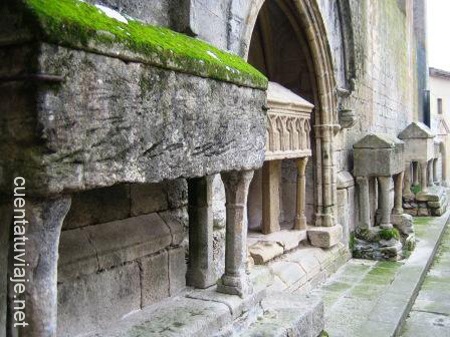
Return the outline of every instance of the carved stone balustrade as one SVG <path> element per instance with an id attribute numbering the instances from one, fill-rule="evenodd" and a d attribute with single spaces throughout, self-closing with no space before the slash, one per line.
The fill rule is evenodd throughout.
<path id="1" fill-rule="evenodd" d="M 314 106 L 310 103 L 287 89 L 276 83 L 270 82 L 268 89 L 268 103 L 269 109 L 265 161 L 305 157 L 311 156 L 311 147 L 309 134 L 311 129 L 310 120 L 311 113 Z"/>

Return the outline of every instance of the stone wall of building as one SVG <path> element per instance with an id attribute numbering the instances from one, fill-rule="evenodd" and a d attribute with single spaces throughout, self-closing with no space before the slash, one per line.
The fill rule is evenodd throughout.
<path id="1" fill-rule="evenodd" d="M 71 336 L 97 328 L 132 312 L 176 294 L 186 287 L 185 275 L 186 271 L 187 246 L 186 241 L 188 221 L 187 212 L 187 185 L 184 179 L 155 184 L 127 184 L 84 192 L 73 195 L 72 206 L 64 222 L 60 241 L 58 275 L 58 336 Z"/>

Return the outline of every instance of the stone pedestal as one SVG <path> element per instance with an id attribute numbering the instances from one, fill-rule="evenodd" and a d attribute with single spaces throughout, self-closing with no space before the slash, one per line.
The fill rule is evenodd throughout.
<path id="1" fill-rule="evenodd" d="M 213 176 L 189 179 L 188 184 L 189 220 L 189 258 L 188 271 L 186 276 L 187 284 L 197 288 L 206 288 L 215 284 L 213 269 L 213 213 L 212 209 L 213 187 Z"/>
<path id="2" fill-rule="evenodd" d="M 339 243 L 342 238 L 343 229 L 341 225 L 336 225 L 329 227 L 309 227 L 307 232 L 308 234 L 308 238 L 311 244 L 316 247 L 329 248 Z"/>
<path id="3" fill-rule="evenodd" d="M 247 249 L 247 203 L 248 189 L 253 175 L 253 171 L 232 171 L 222 173 L 222 179 L 225 187 L 226 199 L 226 233 L 225 256 L 225 272 L 218 284 L 217 291 L 220 292 L 233 295 L 238 295 L 242 297 L 252 292 L 252 288 L 246 271 Z"/>

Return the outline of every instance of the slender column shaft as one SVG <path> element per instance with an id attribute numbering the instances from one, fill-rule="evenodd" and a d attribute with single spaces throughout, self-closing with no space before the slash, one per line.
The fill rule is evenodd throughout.
<path id="1" fill-rule="evenodd" d="M 359 222 L 360 222 L 359 226 L 366 229 L 370 228 L 371 221 L 370 220 L 370 209 L 369 190 L 368 177 L 357 177 L 356 180 L 358 188 L 359 206 L 359 211 L 360 217 Z"/>
<path id="2" fill-rule="evenodd" d="M 24 278 L 30 281 L 26 285 L 24 294 L 26 322 L 30 325 L 19 329 L 19 336 L 40 337 L 56 337 L 57 331 L 57 273 L 59 240 L 63 221 L 70 207 L 71 201 L 70 197 L 63 196 L 53 199 L 26 199 L 25 218 L 15 218 L 19 214 L 14 213 L 14 243 L 20 242 L 20 237 L 28 239 L 23 239 L 25 252 L 25 260 L 28 265 L 25 269 L 26 274 Z M 14 263 L 10 258 L 9 273 L 14 276 Z M 13 301 L 17 299 L 11 293 L 9 306 L 14 306 Z M 13 251 L 14 245 L 10 245 L 10 255 L 18 254 Z M 24 229 L 25 236 L 15 235 Z M 23 224 L 18 224 L 17 220 L 25 220 Z"/>
<path id="3" fill-rule="evenodd" d="M 281 171 L 281 161 L 268 161 L 264 163 L 262 175 L 262 233 L 267 234 L 281 230 L 280 229 L 279 218 L 280 211 L 279 198 L 279 190 Z"/>
<path id="4" fill-rule="evenodd" d="M 420 163 L 421 177 L 420 186 L 421 184 L 421 192 L 426 192 L 428 191 L 427 182 L 427 170 L 428 164 L 426 161 Z"/>
<path id="5" fill-rule="evenodd" d="M 438 174 L 437 169 L 438 159 L 434 159 L 432 162 L 433 168 L 433 180 L 435 185 L 437 185 L 439 182 Z"/>
<path id="6" fill-rule="evenodd" d="M 429 160 L 427 164 L 428 183 L 428 186 L 432 186 L 434 185 L 433 170 L 433 160 Z"/>
<path id="7" fill-rule="evenodd" d="M 249 186 L 253 175 L 253 171 L 231 171 L 222 173 L 222 179 L 224 183 L 226 195 L 226 233 L 225 256 L 225 272 L 220 281 L 217 290 L 220 292 L 234 295 L 238 295 L 242 297 L 252 292 L 251 285 L 246 272 L 247 248 L 247 199 Z"/>
<path id="8" fill-rule="evenodd" d="M 213 276 L 213 213 L 212 209 L 213 187 L 213 176 L 189 179 L 188 184 L 189 220 L 189 263 L 187 275 L 187 284 L 194 287 L 201 288 L 206 288 L 214 284 L 216 281 Z"/>
<path id="9" fill-rule="evenodd" d="M 414 162 L 412 163 L 413 169 L 413 185 L 417 186 L 418 185 L 420 184 L 419 179 L 419 164 L 418 162 Z"/>
<path id="10" fill-rule="evenodd" d="M 380 227 L 385 228 L 393 228 L 390 220 L 391 210 L 389 207 L 389 190 L 391 177 L 378 177 L 380 199 L 380 203 L 378 206 L 381 212 Z"/>
<path id="11" fill-rule="evenodd" d="M 307 156 L 296 160 L 297 170 L 297 185 L 296 208 L 296 214 L 294 228 L 298 230 L 303 230 L 307 228 L 307 222 L 305 214 L 305 187 L 306 189 L 305 171 L 308 160 Z"/>
<path id="12" fill-rule="evenodd" d="M 404 174 L 403 172 L 398 174 L 394 177 L 394 205 L 393 214 L 403 214 L 403 210 L 402 203 L 403 205 L 402 198 L 402 190 Z"/>
<path id="13" fill-rule="evenodd" d="M 407 163 L 405 167 L 404 176 L 403 195 L 403 196 L 407 197 L 412 196 L 411 185 L 411 163 Z"/>

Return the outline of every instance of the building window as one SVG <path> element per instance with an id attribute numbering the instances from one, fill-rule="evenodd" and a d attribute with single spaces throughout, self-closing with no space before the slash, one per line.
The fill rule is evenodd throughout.
<path id="1" fill-rule="evenodd" d="M 442 102 L 442 98 L 438 98 L 437 101 L 437 106 L 438 114 L 442 114 L 443 113 Z"/>

